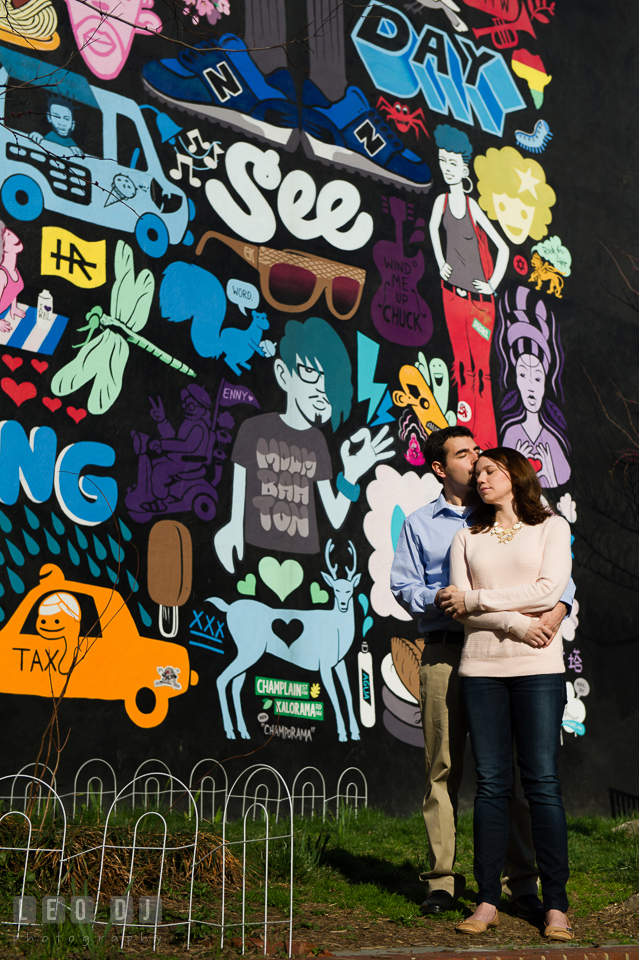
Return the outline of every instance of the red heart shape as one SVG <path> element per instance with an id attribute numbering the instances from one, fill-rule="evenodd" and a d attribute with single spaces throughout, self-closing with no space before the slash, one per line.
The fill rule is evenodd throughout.
<path id="1" fill-rule="evenodd" d="M 34 359 L 31 360 L 31 364 L 36 371 L 41 374 L 45 372 L 48 368 L 48 362 L 44 361 L 39 361 Z"/>
<path id="2" fill-rule="evenodd" d="M 536 474 L 540 472 L 542 468 L 542 463 L 539 459 L 529 457 L 528 459 L 531 464 L 535 470 Z"/>
<path id="3" fill-rule="evenodd" d="M 3 355 L 2 358 L 3 361 L 10 369 L 13 372 L 20 367 L 23 363 L 23 359 L 18 357 L 13 357 L 9 355 Z"/>
<path id="4" fill-rule="evenodd" d="M 75 409 L 77 408 L 70 406 L 65 409 L 68 414 L 74 421 L 77 424 L 83 419 L 87 416 L 87 411 L 82 408 Z"/>
<path id="5" fill-rule="evenodd" d="M 41 402 L 52 412 L 55 412 L 61 407 L 62 403 L 60 399 L 56 398 L 44 397 Z"/>
<path id="6" fill-rule="evenodd" d="M 17 384 L 12 378 L 3 378 L 0 382 L 1 389 L 10 396 L 14 401 L 18 407 L 25 401 L 34 397 L 37 395 L 37 390 L 34 384 L 27 382 Z"/>

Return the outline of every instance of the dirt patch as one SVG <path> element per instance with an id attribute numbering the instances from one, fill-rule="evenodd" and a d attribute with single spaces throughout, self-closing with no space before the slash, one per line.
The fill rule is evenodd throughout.
<path id="1" fill-rule="evenodd" d="M 325 906 L 308 904 L 295 919 L 293 939 L 311 941 L 318 946 L 332 951 L 339 950 L 374 948 L 429 947 L 440 946 L 447 949 L 469 948 L 473 945 L 486 949 L 508 947 L 538 946 L 549 943 L 536 926 L 500 911 L 498 928 L 473 938 L 454 932 L 456 920 L 434 919 L 419 919 L 406 926 L 383 918 L 373 918 L 361 910 L 338 910 L 335 906 L 328 912 Z M 614 941 L 630 943 L 639 941 L 639 914 L 626 912 L 621 904 L 610 906 L 586 918 L 571 918 L 579 943 L 596 944 Z"/>

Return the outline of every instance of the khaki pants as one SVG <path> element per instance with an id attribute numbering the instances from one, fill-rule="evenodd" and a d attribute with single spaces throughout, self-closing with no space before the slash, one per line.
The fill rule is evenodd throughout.
<path id="1" fill-rule="evenodd" d="M 420 875 L 428 884 L 428 893 L 442 890 L 459 897 L 465 886 L 464 876 L 455 873 L 457 809 L 467 735 L 466 722 L 462 703 L 458 670 L 461 654 L 462 643 L 424 645 L 420 673 L 420 701 L 425 747 L 426 773 L 426 791 L 423 803 L 423 814 L 429 845 L 429 872 Z M 509 809 L 509 840 L 502 884 L 503 891 L 513 899 L 528 894 L 537 894 L 537 872 L 528 805 L 523 793 L 518 767 L 515 762 L 515 781 Z"/>

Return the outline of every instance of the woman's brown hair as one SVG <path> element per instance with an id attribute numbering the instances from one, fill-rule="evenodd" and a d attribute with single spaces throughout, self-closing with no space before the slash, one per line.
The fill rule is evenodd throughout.
<path id="1" fill-rule="evenodd" d="M 513 506 L 518 519 L 528 525 L 533 526 L 542 523 L 552 515 L 548 508 L 541 502 L 542 490 L 536 474 L 530 462 L 519 451 L 506 447 L 498 447 L 481 452 L 480 457 L 486 457 L 507 471 L 510 477 L 513 491 Z M 493 525 L 495 517 L 495 507 L 480 500 L 473 513 L 473 523 L 470 529 L 473 534 L 480 533 Z"/>

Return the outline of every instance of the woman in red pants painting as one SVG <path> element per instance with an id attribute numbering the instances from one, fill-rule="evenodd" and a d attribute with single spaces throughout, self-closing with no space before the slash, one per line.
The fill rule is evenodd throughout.
<path id="1" fill-rule="evenodd" d="M 439 150 L 440 167 L 449 191 L 436 197 L 430 222 L 430 235 L 442 282 L 443 305 L 454 355 L 454 379 L 458 393 L 458 421 L 471 429 L 475 438 L 483 449 L 493 448 L 497 442 L 490 376 L 490 353 L 495 317 L 494 295 L 507 267 L 509 252 L 507 245 L 475 201 L 468 196 L 472 189 L 468 164 L 473 150 L 466 134 L 448 125 L 439 125 L 433 133 Z M 489 248 L 488 237 L 498 250 L 495 267 Z M 442 226 L 446 237 L 446 251 L 444 256 L 441 239 Z M 468 182 L 468 189 L 464 189 L 464 180 Z"/>

